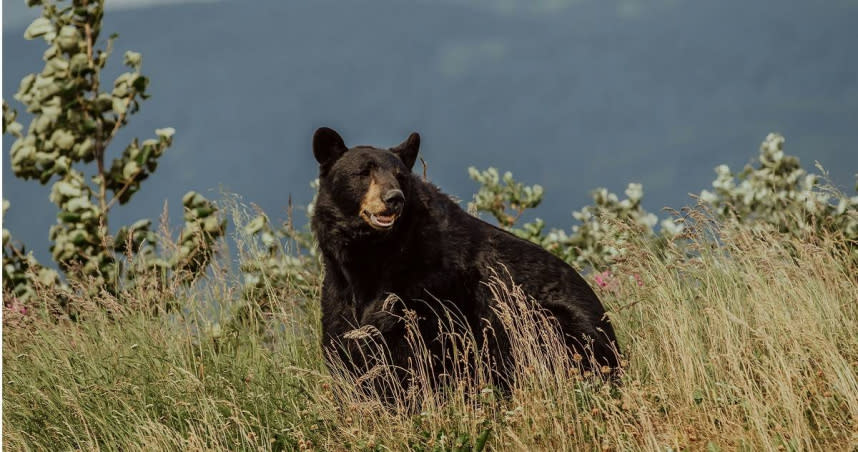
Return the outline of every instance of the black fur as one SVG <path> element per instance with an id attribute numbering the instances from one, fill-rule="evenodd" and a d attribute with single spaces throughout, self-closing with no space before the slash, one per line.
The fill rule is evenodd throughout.
<path id="1" fill-rule="evenodd" d="M 406 345 L 404 325 L 394 317 L 385 314 L 382 304 L 389 294 L 396 294 L 409 309 L 417 312 L 421 333 L 434 354 L 442 353 L 435 346 L 438 333 L 434 316 L 443 300 L 463 315 L 475 337 L 480 338 L 486 325 L 496 325 L 492 296 L 484 282 L 504 267 L 515 282 L 556 317 L 570 349 L 603 365 L 617 368 L 616 341 L 613 329 L 598 298 L 584 280 L 572 267 L 542 248 L 476 218 L 466 212 L 434 186 L 411 173 L 419 147 L 419 135 L 413 134 L 400 146 L 387 150 L 364 146 L 346 149 L 342 139 L 332 129 L 320 128 L 314 136 L 314 154 L 320 164 L 320 189 L 311 224 L 323 255 L 325 274 L 322 292 L 322 321 L 324 346 L 339 349 L 343 359 L 360 371 L 360 354 L 342 347 L 344 333 L 362 325 L 372 325 L 380 331 L 388 345 L 394 364 L 407 368 L 410 354 Z M 402 189 L 405 201 L 393 226 L 383 231 L 373 227 L 361 215 L 361 201 L 369 188 L 370 179 L 384 185 L 381 190 Z M 493 344 L 498 364 L 510 361 L 503 338 Z M 592 356 L 580 346 L 589 339 L 593 341 Z M 497 369 L 503 377 L 505 366 L 500 364 Z"/>

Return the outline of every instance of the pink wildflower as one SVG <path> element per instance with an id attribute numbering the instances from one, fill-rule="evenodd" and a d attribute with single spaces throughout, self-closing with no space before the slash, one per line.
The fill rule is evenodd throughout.
<path id="1" fill-rule="evenodd" d="M 609 283 L 609 279 L 611 278 L 611 272 L 606 270 L 604 272 L 596 274 L 594 278 L 596 284 L 603 288 L 607 287 Z"/>
<path id="2" fill-rule="evenodd" d="M 5 304 L 5 308 L 10 311 L 19 313 L 23 315 L 27 315 L 28 311 L 27 307 L 23 304 L 19 302 L 17 298 L 13 298 L 10 302 Z"/>

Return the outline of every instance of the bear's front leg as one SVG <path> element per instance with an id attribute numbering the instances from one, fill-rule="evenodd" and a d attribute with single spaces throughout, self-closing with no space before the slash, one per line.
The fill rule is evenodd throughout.
<path id="1" fill-rule="evenodd" d="M 321 296 L 322 320 L 322 347 L 326 357 L 326 361 L 330 369 L 337 357 L 348 371 L 354 371 L 353 354 L 349 347 L 349 341 L 344 336 L 350 331 L 360 326 L 355 311 L 353 297 L 350 290 L 338 281 L 333 271 L 328 271 L 325 276 L 322 287 Z"/>

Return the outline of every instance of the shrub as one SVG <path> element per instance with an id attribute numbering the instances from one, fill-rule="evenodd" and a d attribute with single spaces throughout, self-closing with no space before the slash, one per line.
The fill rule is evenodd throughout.
<path id="1" fill-rule="evenodd" d="M 811 173 L 802 168 L 798 158 L 784 153 L 785 138 L 781 135 L 773 133 L 767 136 L 761 145 L 755 165 L 746 165 L 740 173 L 734 174 L 726 164 L 714 168 L 718 178 L 711 184 L 715 191 L 703 190 L 699 196 L 700 201 L 714 210 L 721 219 L 733 217 L 744 223 L 754 225 L 772 225 L 782 232 L 798 236 L 823 231 L 836 231 L 843 236 L 845 244 L 851 248 L 853 258 L 858 260 L 858 196 L 848 197 L 825 184 L 824 170 L 817 164 L 823 176 Z"/>
<path id="2" fill-rule="evenodd" d="M 642 208 L 643 186 L 631 182 L 625 191 L 626 198 L 622 199 L 601 187 L 592 193 L 593 203 L 571 214 L 579 222 L 573 225 L 570 232 L 552 228 L 546 234 L 544 222 L 539 218 L 527 223 L 517 224 L 525 210 L 534 208 L 540 204 L 544 194 L 540 185 L 526 186 L 514 180 L 509 171 L 501 178 L 494 167 L 482 172 L 470 167 L 469 175 L 481 185 L 470 206 L 473 211 L 491 213 L 500 226 L 521 237 L 535 242 L 578 268 L 610 269 L 625 253 L 625 246 L 636 237 L 644 238 L 657 248 L 663 246 L 665 241 L 680 237 L 686 225 L 684 218 L 667 218 L 662 220 Z M 796 235 L 829 231 L 842 235 L 844 246 L 848 247 L 854 259 L 858 259 L 858 196 L 848 197 L 823 182 L 825 177 L 809 173 L 800 166 L 798 158 L 784 154 L 784 138 L 778 134 L 769 134 L 763 142 L 755 166 L 748 165 L 739 174 L 733 174 L 725 164 L 716 167 L 717 178 L 712 184 L 714 191 L 702 190 L 698 202 L 712 211 L 716 220 L 721 221 L 733 218 L 752 227 L 775 226 L 779 231 Z"/>
<path id="3" fill-rule="evenodd" d="M 108 161 L 108 150 L 118 132 L 148 97 L 149 79 L 142 74 L 142 55 L 131 51 L 126 52 L 123 61 L 128 70 L 116 77 L 109 92 L 102 87 L 101 73 L 111 55 L 115 34 L 101 41 L 104 0 L 63 2 L 31 0 L 27 4 L 42 6 L 42 15 L 31 23 L 23 35 L 28 39 L 43 38 L 48 45 L 43 57 L 45 64 L 41 72 L 24 76 L 14 97 L 25 106 L 32 119 L 26 133 L 17 119 L 17 113 L 3 102 L 3 131 L 15 138 L 10 154 L 12 170 L 16 176 L 52 184 L 50 199 L 58 207 L 57 222 L 50 230 L 51 254 L 67 278 L 87 281 L 87 287 L 95 293 L 102 289 L 117 295 L 122 284 L 132 283 L 141 271 L 156 270 L 163 275 L 174 271 L 190 281 L 202 273 L 210 259 L 214 243 L 224 232 L 225 222 L 219 219 L 216 206 L 194 191 L 183 196 L 185 225 L 177 252 L 168 258 L 159 255 L 158 237 L 151 228 L 151 221 L 144 219 L 110 233 L 109 214 L 114 205 L 127 203 L 157 166 L 158 160 L 172 143 L 174 128 L 156 129 L 155 137 L 140 141 L 135 137 L 115 159 Z M 57 283 L 57 278 L 19 248 L 6 241 L 4 233 L 4 276 L 4 293 L 31 294 L 33 281 Z M 92 179 L 85 178 L 85 166 L 94 163 Z"/>
<path id="4" fill-rule="evenodd" d="M 470 177 L 481 185 L 469 208 L 474 212 L 489 212 L 503 228 L 520 237 L 539 244 L 567 262 L 580 268 L 591 268 L 602 269 L 610 267 L 623 252 L 622 247 L 632 236 L 639 235 L 650 238 L 662 235 L 669 237 L 675 236 L 682 231 L 682 225 L 667 219 L 661 221 L 661 232 L 657 234 L 654 229 L 659 219 L 642 208 L 643 189 L 641 184 L 630 183 L 625 192 L 626 198 L 620 200 L 618 196 L 603 188 L 594 190 L 592 196 L 593 204 L 571 214 L 579 223 L 572 226 L 570 233 L 552 227 L 546 234 L 544 221 L 538 218 L 530 222 L 516 225 L 525 210 L 534 208 L 540 204 L 544 194 L 541 185 L 526 186 L 514 180 L 511 172 L 506 172 L 501 179 L 495 167 L 480 171 L 472 167 L 468 169 Z M 609 240 L 615 245 L 606 245 Z"/>

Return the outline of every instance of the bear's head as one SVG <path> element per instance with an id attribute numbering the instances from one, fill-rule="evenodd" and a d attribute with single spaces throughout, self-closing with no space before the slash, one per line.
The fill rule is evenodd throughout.
<path id="1" fill-rule="evenodd" d="M 418 133 L 412 133 L 401 145 L 388 149 L 381 149 L 369 146 L 358 146 L 348 149 L 339 134 L 330 128 L 322 127 L 315 132 L 313 139 L 313 153 L 320 166 L 320 193 L 348 220 L 361 220 L 374 230 L 383 231 L 391 230 L 403 214 L 411 190 L 412 180 L 411 171 L 419 151 L 420 139 Z"/>

